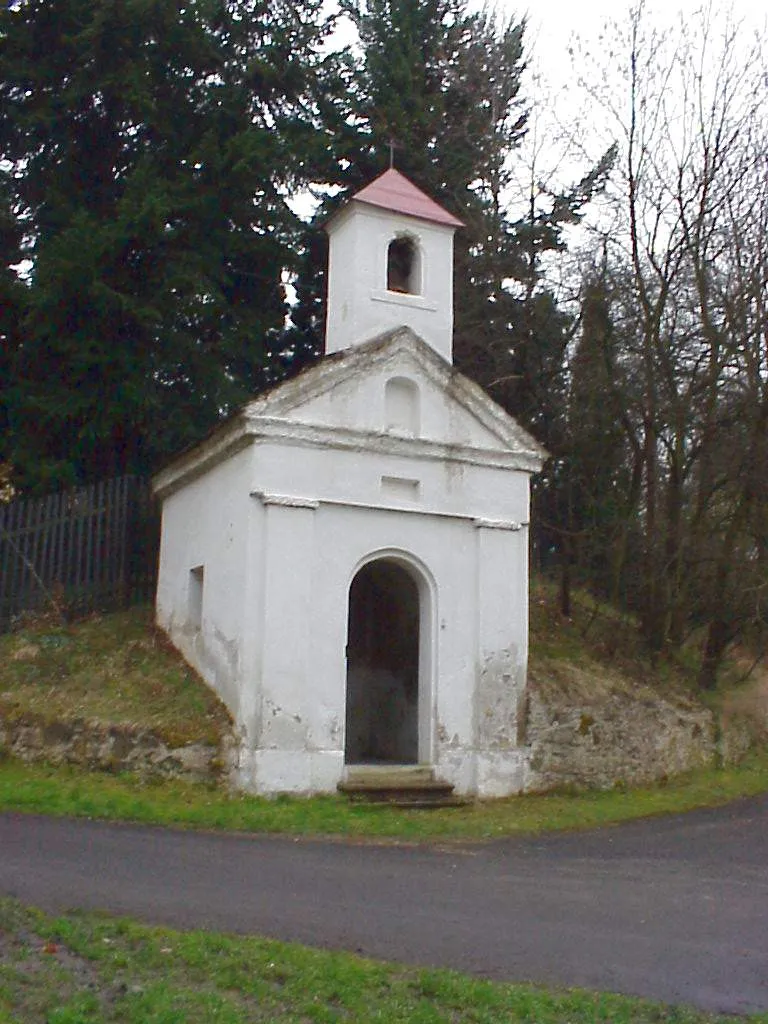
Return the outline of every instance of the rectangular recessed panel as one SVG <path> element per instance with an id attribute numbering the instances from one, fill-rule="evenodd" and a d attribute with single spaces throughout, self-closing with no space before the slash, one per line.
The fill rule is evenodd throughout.
<path id="1" fill-rule="evenodd" d="M 411 503 L 418 502 L 420 498 L 420 481 L 412 479 L 388 476 L 381 476 L 381 492 L 383 497 L 397 503 Z"/>

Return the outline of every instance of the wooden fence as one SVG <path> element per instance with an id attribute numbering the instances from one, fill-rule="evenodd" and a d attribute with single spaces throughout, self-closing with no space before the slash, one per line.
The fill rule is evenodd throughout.
<path id="1" fill-rule="evenodd" d="M 147 479 L 128 476 L 103 481 L 89 487 L 62 492 L 35 499 L 21 499 L 0 505 L 0 631 L 11 629 L 23 614 L 51 611 L 71 619 L 95 611 L 114 610 L 153 599 L 156 582 L 159 539 L 159 512 Z"/>

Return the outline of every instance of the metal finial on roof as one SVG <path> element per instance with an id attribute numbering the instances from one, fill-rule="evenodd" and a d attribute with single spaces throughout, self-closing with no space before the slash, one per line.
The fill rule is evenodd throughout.
<path id="1" fill-rule="evenodd" d="M 390 153 L 390 160 L 389 165 L 390 169 L 394 169 L 394 159 L 395 149 L 399 148 L 394 138 L 390 137 L 388 144 Z"/>

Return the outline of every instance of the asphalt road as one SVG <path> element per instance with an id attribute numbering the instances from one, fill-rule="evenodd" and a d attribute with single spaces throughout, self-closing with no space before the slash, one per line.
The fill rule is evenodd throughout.
<path id="1" fill-rule="evenodd" d="M 153 828 L 7 814 L 0 816 L 0 892 L 52 911 L 74 908 L 100 908 L 149 922 L 263 935 L 413 964 L 446 966 L 488 977 L 621 992 L 723 1012 L 768 1011 L 768 796 L 724 808 L 590 832 L 452 848 L 364 845 L 253 836 L 189 833 Z"/>

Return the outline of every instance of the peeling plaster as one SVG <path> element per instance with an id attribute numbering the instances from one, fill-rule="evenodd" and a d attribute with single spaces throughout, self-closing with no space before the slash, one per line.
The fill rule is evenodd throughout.
<path id="1" fill-rule="evenodd" d="M 517 729 L 518 679 L 521 673 L 518 658 L 517 648 L 513 646 L 486 658 L 478 673 L 478 684 L 475 696 L 476 746 L 490 750 L 499 750 L 517 746 Z"/>

